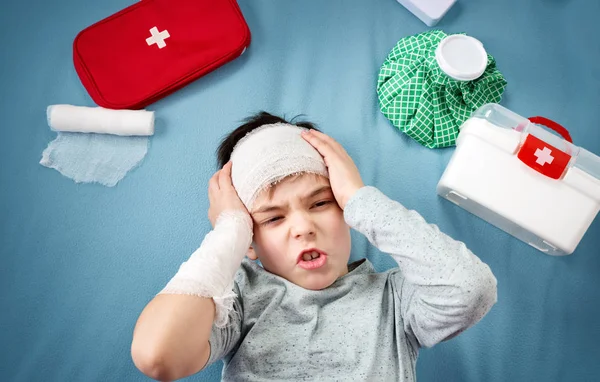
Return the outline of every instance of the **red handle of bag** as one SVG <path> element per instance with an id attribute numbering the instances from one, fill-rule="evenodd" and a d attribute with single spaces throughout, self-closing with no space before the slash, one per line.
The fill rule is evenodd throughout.
<path id="1" fill-rule="evenodd" d="M 530 122 L 548 127 L 556 132 L 561 135 L 564 139 L 570 143 L 573 143 L 572 139 L 567 129 L 558 123 L 544 117 L 538 116 L 528 118 Z"/>

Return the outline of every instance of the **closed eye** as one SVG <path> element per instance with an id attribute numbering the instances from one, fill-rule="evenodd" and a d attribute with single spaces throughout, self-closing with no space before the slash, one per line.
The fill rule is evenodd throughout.
<path id="1" fill-rule="evenodd" d="M 261 221 L 261 225 L 267 225 L 272 224 L 278 221 L 284 217 L 281 216 L 277 216 L 270 218 L 262 222 Z"/>
<path id="2" fill-rule="evenodd" d="M 324 201 L 315 202 L 317 203 L 313 204 L 312 208 L 317 208 L 325 206 L 330 204 L 333 202 L 330 200 L 322 200 Z"/>

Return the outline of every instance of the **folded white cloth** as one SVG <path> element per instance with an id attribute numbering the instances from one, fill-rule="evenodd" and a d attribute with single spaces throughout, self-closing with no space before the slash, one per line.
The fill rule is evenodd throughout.
<path id="1" fill-rule="evenodd" d="M 123 136 L 148 136 L 154 134 L 154 112 L 143 110 L 114 110 L 97 107 L 87 107 L 68 105 L 52 105 L 47 107 L 47 116 L 48 124 L 52 130 L 66 132 L 98 133 L 105 134 L 111 134 Z"/>

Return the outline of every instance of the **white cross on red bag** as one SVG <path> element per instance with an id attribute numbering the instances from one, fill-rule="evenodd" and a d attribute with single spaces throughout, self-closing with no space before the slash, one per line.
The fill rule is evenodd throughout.
<path id="1" fill-rule="evenodd" d="M 568 165 L 571 160 L 572 156 L 529 133 L 519 151 L 518 157 L 522 162 L 540 173 L 553 179 L 560 179 L 563 175 Z M 561 134 L 568 142 L 572 143 L 571 138 L 566 129 L 554 122 L 542 117 L 534 117 L 529 120 L 534 123 L 545 125 Z"/>

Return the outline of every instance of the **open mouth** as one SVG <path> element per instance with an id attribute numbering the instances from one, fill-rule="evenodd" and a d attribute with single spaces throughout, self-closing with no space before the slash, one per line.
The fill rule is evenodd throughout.
<path id="1" fill-rule="evenodd" d="M 327 259 L 327 255 L 323 252 L 316 249 L 309 249 L 302 252 L 298 257 L 298 265 L 302 268 L 307 270 L 311 270 L 316 269 L 321 267 L 325 264 Z"/>

